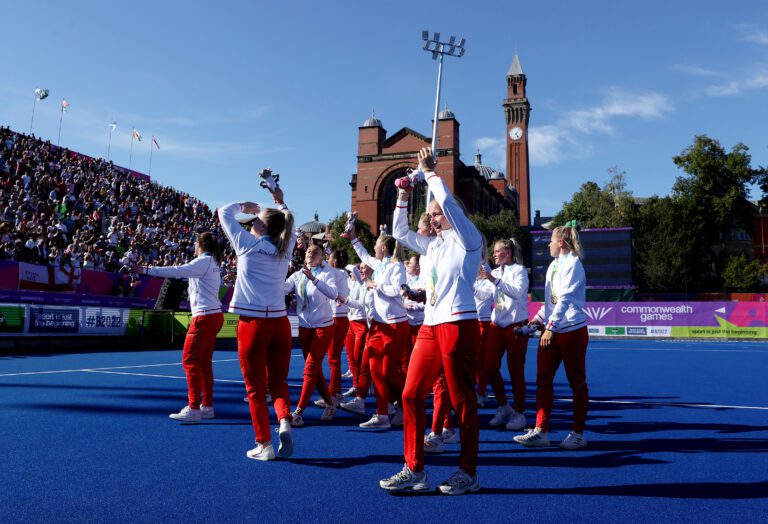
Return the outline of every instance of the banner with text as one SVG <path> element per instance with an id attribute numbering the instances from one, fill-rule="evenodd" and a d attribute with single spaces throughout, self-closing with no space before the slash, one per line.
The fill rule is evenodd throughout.
<path id="1" fill-rule="evenodd" d="M 591 336 L 669 337 L 677 338 L 728 338 L 761 339 L 768 338 L 768 303 L 762 302 L 588 302 L 584 309 L 588 319 L 589 332 Z M 539 309 L 540 303 L 531 303 L 529 309 L 531 319 Z"/>

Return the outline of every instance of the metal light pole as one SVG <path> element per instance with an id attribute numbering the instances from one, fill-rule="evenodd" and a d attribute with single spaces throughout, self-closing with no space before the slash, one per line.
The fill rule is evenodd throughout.
<path id="1" fill-rule="evenodd" d="M 458 42 L 456 37 L 451 35 L 448 42 L 440 42 L 440 33 L 435 32 L 432 38 L 429 37 L 429 31 L 425 30 L 421 32 L 424 43 L 423 50 L 430 52 L 434 61 L 439 59 L 438 66 L 438 73 L 435 104 L 432 134 L 431 148 L 433 153 L 433 158 L 436 164 L 437 160 L 438 120 L 438 114 L 441 94 L 441 90 L 443 59 L 444 55 L 460 58 L 464 55 L 466 39 L 461 37 Z M 431 194 L 428 191 L 426 203 L 428 207 Z"/>

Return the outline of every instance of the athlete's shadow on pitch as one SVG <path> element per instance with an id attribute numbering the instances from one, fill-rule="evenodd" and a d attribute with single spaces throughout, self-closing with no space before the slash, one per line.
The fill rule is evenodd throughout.
<path id="1" fill-rule="evenodd" d="M 663 498 L 692 499 L 724 499 L 731 500 L 764 499 L 768 498 L 768 481 L 749 483 L 724 483 L 713 482 L 666 484 L 647 484 L 560 488 L 482 488 L 476 495 L 577 495 Z"/>

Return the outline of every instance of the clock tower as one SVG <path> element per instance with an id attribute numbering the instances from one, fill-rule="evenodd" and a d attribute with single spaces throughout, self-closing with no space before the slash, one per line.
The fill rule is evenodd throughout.
<path id="1" fill-rule="evenodd" d="M 529 157 L 528 144 L 528 125 L 531 108 L 526 95 L 526 78 L 522 68 L 516 51 L 513 61 L 507 75 L 507 84 L 508 92 L 503 104 L 507 124 L 506 147 L 507 161 L 506 165 L 507 175 L 507 183 L 516 190 L 518 200 L 517 204 L 520 226 L 527 226 L 531 225 L 530 212 Z"/>

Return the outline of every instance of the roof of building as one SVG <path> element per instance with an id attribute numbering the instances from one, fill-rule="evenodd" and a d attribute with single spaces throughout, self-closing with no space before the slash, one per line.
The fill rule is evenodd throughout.
<path id="1" fill-rule="evenodd" d="M 298 229 L 305 233 L 314 234 L 324 232 L 326 227 L 326 224 L 319 221 L 319 217 L 316 212 L 313 220 L 301 225 Z"/>
<path id="2" fill-rule="evenodd" d="M 372 112 L 372 116 L 365 120 L 365 121 L 361 127 L 382 127 L 382 124 L 380 120 L 375 116 L 375 112 Z"/>
<path id="3" fill-rule="evenodd" d="M 455 116 L 453 112 L 448 109 L 447 105 L 446 103 L 443 110 L 439 113 L 438 118 L 439 119 L 455 119 Z"/>
<path id="4" fill-rule="evenodd" d="M 474 167 L 486 180 L 497 179 L 504 179 L 505 177 L 504 173 L 494 169 L 492 167 L 482 164 L 482 157 L 480 152 L 478 148 L 475 158 L 475 163 Z"/>
<path id="5" fill-rule="evenodd" d="M 508 76 L 524 75 L 517 52 L 515 51 L 513 61 L 508 72 Z"/>

